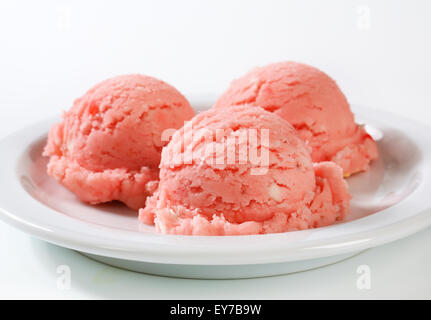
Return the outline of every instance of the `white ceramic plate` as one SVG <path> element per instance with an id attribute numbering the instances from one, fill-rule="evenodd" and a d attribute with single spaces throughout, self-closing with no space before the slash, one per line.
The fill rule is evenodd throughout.
<path id="1" fill-rule="evenodd" d="M 365 249 L 405 237 L 431 224 L 431 155 L 430 128 L 394 115 L 370 109 L 354 108 L 358 121 L 366 123 L 369 131 L 377 141 L 381 159 L 372 164 L 370 172 L 355 175 L 347 180 L 353 197 L 351 204 L 352 213 L 345 221 L 329 227 L 278 234 L 216 237 L 160 235 L 156 233 L 154 227 L 142 224 L 138 221 L 136 213 L 117 203 L 93 206 L 81 203 L 68 191 L 47 175 L 45 169 L 47 161 L 41 154 L 49 128 L 56 119 L 41 122 L 10 136 L 0 142 L 0 219 L 36 237 L 58 245 L 77 250 L 99 261 L 131 270 L 162 275 L 196 278 L 240 278 L 275 275 L 309 269 L 338 261 Z"/>

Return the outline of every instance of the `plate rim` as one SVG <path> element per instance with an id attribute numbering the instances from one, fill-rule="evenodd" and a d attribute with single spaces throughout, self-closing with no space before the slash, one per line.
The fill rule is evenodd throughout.
<path id="1" fill-rule="evenodd" d="M 72 218 L 47 207 L 32 197 L 22 186 L 16 174 L 17 163 L 31 143 L 47 134 L 50 125 L 54 122 L 53 117 L 22 129 L 0 140 L 0 150 L 8 150 L 0 161 L 7 164 L 2 170 L 6 178 L 0 180 L 0 220 L 38 238 L 61 246 L 80 251 L 119 259 L 172 264 L 215 265 L 260 264 L 305 260 L 337 255 L 367 249 L 405 237 L 431 225 L 431 199 L 422 199 L 421 205 L 413 208 L 416 212 L 403 219 L 379 227 L 366 229 L 360 232 L 329 238 L 325 241 L 317 240 L 297 241 L 291 241 L 307 233 L 328 232 L 348 225 L 353 228 L 361 221 L 375 219 L 388 211 L 402 211 L 426 194 L 426 190 L 431 190 L 431 171 L 427 166 L 423 166 L 424 179 L 420 185 L 408 196 L 395 205 L 364 218 L 341 224 L 315 229 L 264 235 L 234 236 L 189 236 L 153 234 L 149 235 L 125 230 L 116 230 Z M 398 129 L 419 133 L 431 129 L 423 124 L 386 111 L 378 110 L 354 105 L 352 109 L 354 113 L 364 118 L 378 119 L 381 123 L 393 122 L 387 127 L 394 127 L 394 123 L 399 123 Z M 31 219 L 19 213 L 30 208 L 39 213 L 41 209 L 54 218 L 51 225 L 38 221 L 36 215 Z M 418 134 L 414 142 L 422 147 L 431 142 L 431 138 Z M 422 162 L 431 162 L 431 152 L 421 147 L 423 157 Z M 13 203 L 17 196 L 28 198 L 17 203 Z M 81 233 L 77 233 L 70 227 L 80 227 Z M 110 232 L 110 239 L 105 239 L 106 232 Z M 127 242 L 123 239 L 130 236 Z M 12 143 L 14 149 L 9 148 Z M 233 239 L 234 244 L 228 242 Z"/>

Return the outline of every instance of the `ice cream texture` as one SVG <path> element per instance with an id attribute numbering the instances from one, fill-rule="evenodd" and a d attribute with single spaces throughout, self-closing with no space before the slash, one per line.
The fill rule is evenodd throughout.
<path id="1" fill-rule="evenodd" d="M 63 114 L 61 122 L 54 125 L 50 131 L 47 144 L 43 154 L 50 157 L 47 169 L 48 173 L 75 194 L 82 201 L 93 204 L 117 200 L 136 210 L 144 206 L 146 197 L 154 191 L 157 185 L 160 158 L 162 147 L 168 142 L 161 139 L 165 129 L 177 129 L 194 116 L 194 112 L 189 103 L 182 94 L 169 84 L 148 76 L 135 74 L 118 76 L 104 81 L 96 85 L 75 101 L 71 109 Z"/>
<path id="2" fill-rule="evenodd" d="M 200 235 L 209 235 L 216 236 L 276 233 L 325 226 L 342 219 L 349 211 L 350 196 L 340 167 L 332 162 L 312 163 L 309 147 L 299 138 L 296 131 L 287 121 L 261 108 L 245 105 L 227 109 L 212 109 L 199 114 L 174 134 L 168 145 L 163 148 L 160 166 L 160 180 L 157 191 L 147 199 L 146 206 L 139 211 L 139 219 L 148 224 L 154 223 L 158 231 L 165 234 Z M 252 156 L 254 148 L 260 155 L 257 162 Z"/>
<path id="3" fill-rule="evenodd" d="M 368 170 L 371 161 L 378 157 L 378 150 L 375 142 L 362 126 L 356 124 L 348 102 L 346 98 L 334 80 L 323 72 L 311 66 L 294 62 L 282 62 L 256 68 L 240 78 L 233 81 L 227 90 L 219 98 L 213 107 L 217 109 L 234 107 L 238 105 L 248 104 L 261 107 L 280 116 L 292 124 L 298 132 L 299 136 L 311 146 L 312 150 L 311 156 L 314 162 L 333 161 L 342 167 L 345 176 Z"/>

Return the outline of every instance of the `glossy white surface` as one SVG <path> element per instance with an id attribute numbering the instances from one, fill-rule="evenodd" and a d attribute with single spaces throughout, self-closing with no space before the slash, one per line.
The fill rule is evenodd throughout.
<path id="1" fill-rule="evenodd" d="M 431 138 L 427 135 L 429 128 L 397 116 L 358 107 L 353 109 L 359 121 L 367 124 L 377 141 L 381 159 L 373 163 L 371 171 L 347 179 L 352 195 L 352 214 L 344 221 L 329 227 L 277 234 L 223 237 L 185 236 L 164 235 L 156 233 L 154 227 L 142 224 L 137 219 L 135 213 L 118 204 L 107 204 L 99 206 L 90 206 L 82 203 L 46 174 L 46 159 L 41 154 L 52 120 L 42 122 L 14 134 L 0 142 L 1 164 L 5 172 L 0 183 L 0 219 L 41 239 L 90 254 L 96 260 L 100 256 L 116 259 L 110 262 L 105 257 L 101 260 L 130 270 L 182 277 L 211 278 L 228 278 L 262 276 L 301 271 L 337 261 L 357 252 L 401 238 L 427 227 L 431 222 L 429 191 L 431 187 L 431 151 L 427 148 L 431 143 Z M 257 265 L 242 274 L 231 265 Z M 133 262 L 120 263 L 119 259 L 145 262 L 140 266 Z M 179 268 L 178 264 L 192 266 L 203 266 L 190 271 L 186 266 Z M 18 203 L 13 197 L 17 195 L 21 198 Z M 315 259 L 326 258 L 321 261 Z"/>
<path id="2" fill-rule="evenodd" d="M 431 298 L 431 278 L 429 274 L 431 263 L 431 228 L 404 239 L 372 249 L 339 263 L 314 270 L 281 276 L 254 279 L 232 280 L 191 280 L 154 276 L 121 270 L 91 260 L 74 251 L 55 246 L 33 238 L 0 222 L 0 252 L 2 259 L 0 278 L 0 298 L 105 299 L 273 299 L 371 299 L 385 298 L 396 299 L 402 298 L 415 299 Z M 358 289 L 356 285 L 359 276 L 357 268 L 364 265 L 370 266 L 371 274 L 371 289 Z M 71 273 L 71 287 L 65 290 L 57 284 L 62 275 L 56 271 L 64 265 L 69 266 Z"/>

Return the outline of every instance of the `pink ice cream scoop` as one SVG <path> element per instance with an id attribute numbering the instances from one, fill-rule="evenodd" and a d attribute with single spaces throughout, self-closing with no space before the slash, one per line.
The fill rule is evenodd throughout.
<path id="1" fill-rule="evenodd" d="M 365 130 L 354 122 L 354 116 L 350 109 L 349 103 L 334 80 L 321 71 L 308 65 L 292 62 L 281 62 L 254 69 L 239 79 L 233 81 L 227 91 L 220 96 L 214 106 L 215 109 L 227 108 L 245 103 L 261 107 L 280 116 L 290 122 L 297 130 L 301 138 L 312 147 L 312 158 L 314 162 L 333 161 L 342 167 L 345 176 L 367 170 L 371 161 L 378 157 L 378 151 L 375 142 Z"/>
<path id="2" fill-rule="evenodd" d="M 134 210 L 143 206 L 147 195 L 151 194 L 157 184 L 158 170 L 162 148 L 168 141 L 162 141 L 161 136 L 165 129 L 177 129 L 194 116 L 194 112 L 187 100 L 173 86 L 154 78 L 142 75 L 123 75 L 103 81 L 92 88 L 80 98 L 75 101 L 71 109 L 63 114 L 63 120 L 51 128 L 44 152 L 44 156 L 49 156 L 48 173 L 70 190 L 82 201 L 94 204 L 116 200 L 123 202 Z"/>
<path id="3" fill-rule="evenodd" d="M 343 218 L 349 210 L 350 196 L 339 166 L 331 162 L 322 162 L 313 166 L 309 148 L 299 137 L 294 129 L 287 121 L 261 108 L 245 105 L 223 110 L 212 109 L 199 114 L 174 134 L 168 145 L 163 148 L 160 166 L 160 180 L 157 191 L 147 199 L 146 207 L 140 210 L 139 214 L 141 221 L 150 224 L 154 222 L 158 231 L 167 234 L 202 235 L 228 235 L 261 234 L 298 230 L 329 225 Z"/>

